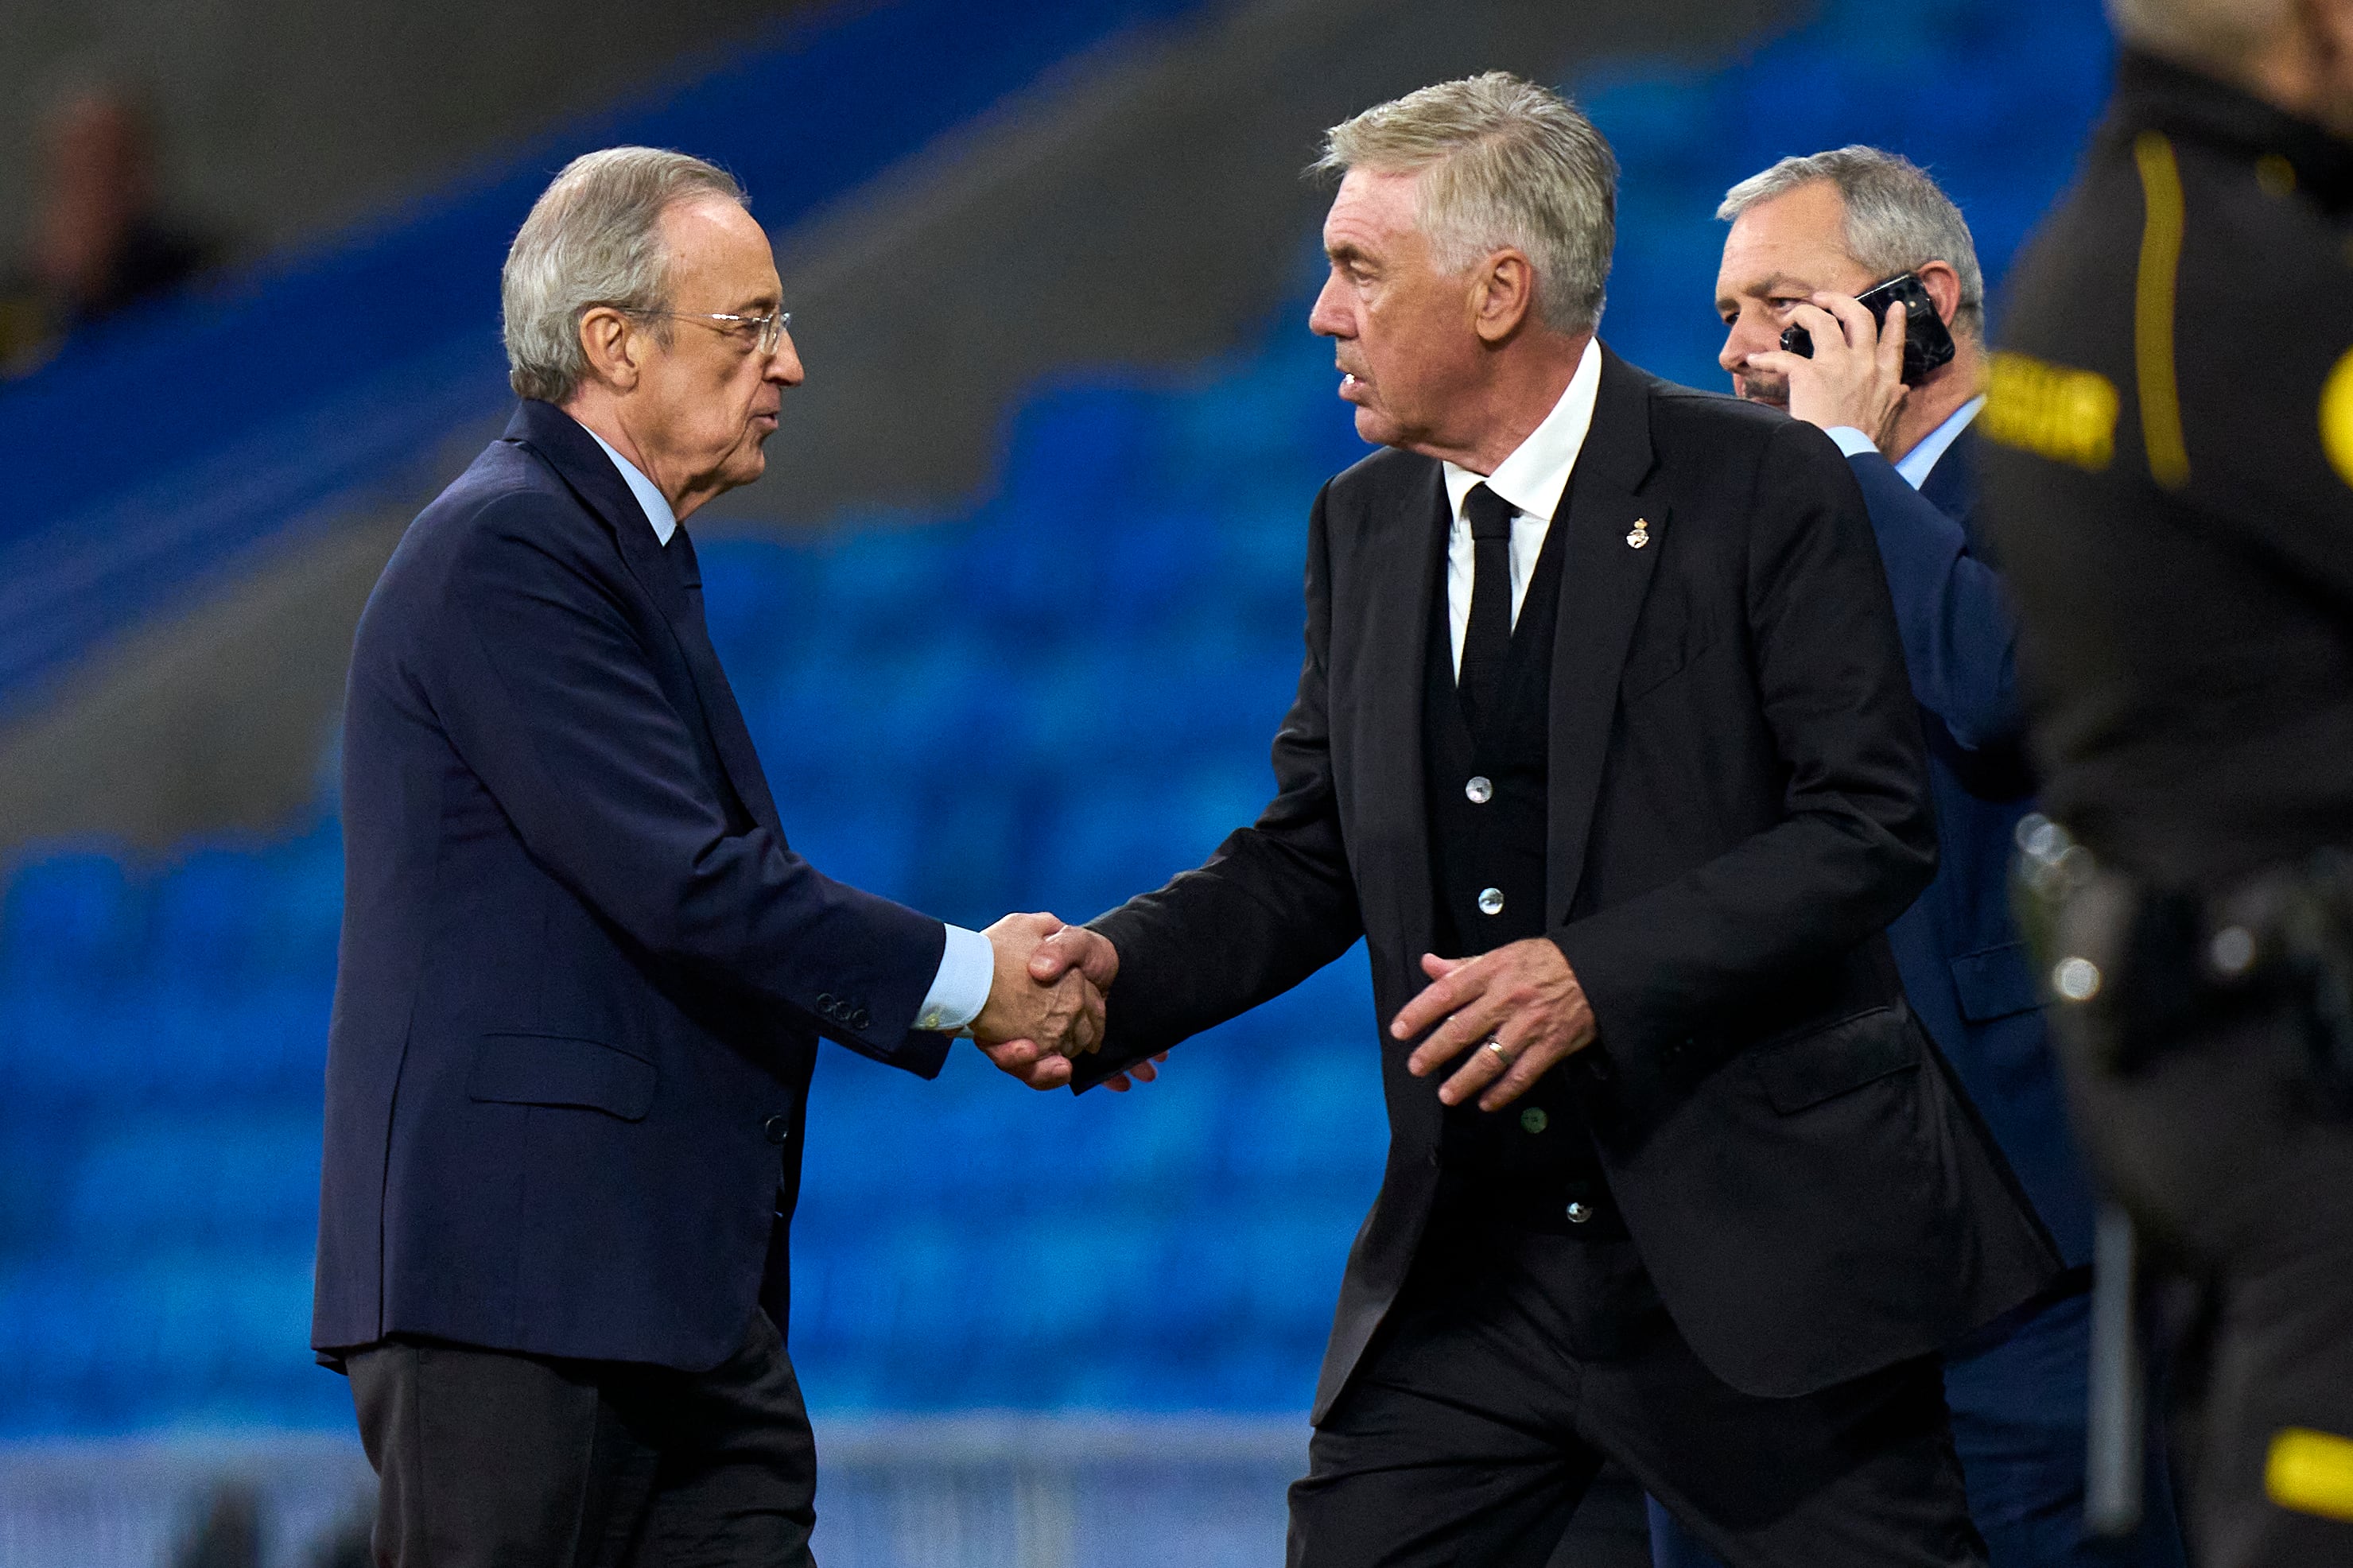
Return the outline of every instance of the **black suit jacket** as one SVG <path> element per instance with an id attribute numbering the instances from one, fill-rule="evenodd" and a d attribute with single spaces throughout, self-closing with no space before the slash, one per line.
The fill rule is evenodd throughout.
<path id="1" fill-rule="evenodd" d="M 708 1368 L 739 1348 L 756 1301 L 784 1324 L 783 1222 L 795 1199 L 807 1088 L 819 1033 L 927 1077 L 940 1069 L 946 1038 L 911 1028 L 944 949 L 940 921 L 827 879 L 790 849 L 744 723 L 703 628 L 689 542 L 660 545 L 617 470 L 585 429 L 552 405 L 526 401 L 505 433 L 410 526 L 364 611 L 350 669 L 343 763 L 346 900 L 327 1067 L 324 1164 L 312 1343 L 332 1352 L 404 1331 L 500 1350 Z"/>
<path id="2" fill-rule="evenodd" d="M 1777 414 L 1663 384 L 1605 353 L 1595 416 L 1558 527 L 1568 529 L 1551 689 L 1546 899 L 1550 931 L 1592 1000 L 1600 1043 L 1565 1066 L 1588 1112 L 1614 1194 L 1670 1312 L 1704 1363 L 1737 1389 L 1794 1396 L 1933 1349 L 2031 1295 L 2056 1268 L 2049 1242 L 1903 1005 L 1881 931 L 1927 883 L 1936 863 L 1921 737 L 1880 563 L 1856 483 L 1823 434 Z M 1432 531 L 1447 525 L 1441 468 L 1434 459 L 1388 450 L 1331 480 L 1314 507 L 1306 577 L 1307 650 L 1297 700 L 1273 745 L 1278 797 L 1202 867 L 1098 920 L 1122 955 L 1104 1051 L 1083 1068 L 1082 1084 L 1278 994 L 1366 937 L 1379 1023 L 1419 991 L 1435 915 L 1420 737 L 1423 658 L 1440 575 Z M 1353 1249 L 1315 1405 L 1322 1419 L 1402 1283 L 1438 1184 L 1439 1080 L 1414 1079 L 1384 1028 L 1378 1041 L 1393 1135 L 1385 1184 Z"/>

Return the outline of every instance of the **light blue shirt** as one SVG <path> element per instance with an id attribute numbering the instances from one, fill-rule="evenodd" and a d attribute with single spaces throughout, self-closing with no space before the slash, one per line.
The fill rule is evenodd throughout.
<path id="1" fill-rule="evenodd" d="M 1900 475 L 1916 490 L 1923 485 L 1936 463 L 1983 407 L 1988 398 L 1983 394 L 1964 404 L 1894 465 Z M 1877 448 L 1871 437 L 1854 426 L 1837 426 L 1826 432 L 1849 458 Z"/>
<path id="2" fill-rule="evenodd" d="M 993 988 L 995 960 L 994 945 L 981 933 L 949 923 L 941 965 L 918 1013 L 914 1026 L 927 1031 L 963 1032 L 984 1008 Z M 612 462 L 639 504 L 660 544 L 666 548 L 679 527 L 673 508 L 652 480 L 595 431 L 583 426 Z"/>

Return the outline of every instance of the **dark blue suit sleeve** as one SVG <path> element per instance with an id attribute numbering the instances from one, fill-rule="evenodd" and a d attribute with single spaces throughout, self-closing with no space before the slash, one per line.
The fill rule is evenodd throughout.
<path id="1" fill-rule="evenodd" d="M 802 1022 L 876 1058 L 931 1075 L 947 1048 L 944 1037 L 911 1028 L 944 952 L 944 927 L 917 911 L 826 878 L 763 826 L 735 833 L 706 780 L 689 731 L 660 687 L 637 626 L 593 569 L 568 555 L 565 531 L 538 498 L 512 497 L 484 519 L 448 575 L 437 624 L 409 648 L 411 672 L 461 759 L 491 792 L 532 855 L 592 908 L 648 952 L 717 976 L 797 1014 Z"/>
<path id="2" fill-rule="evenodd" d="M 1912 684 L 1918 701 L 1939 718 L 1955 741 L 1970 751 L 2016 738 L 2024 723 L 2016 684 L 2016 621 L 2006 593 L 1990 566 L 1972 553 L 1967 531 L 1915 490 L 1883 456 L 1865 451 L 1847 459 L 1863 493 L 1887 575 Z"/>

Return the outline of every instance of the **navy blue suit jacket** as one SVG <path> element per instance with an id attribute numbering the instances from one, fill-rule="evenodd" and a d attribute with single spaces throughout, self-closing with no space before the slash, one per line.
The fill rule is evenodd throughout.
<path id="1" fill-rule="evenodd" d="M 662 547 L 615 467 L 583 428 L 552 405 L 524 402 L 505 434 L 413 522 L 373 593 L 358 629 L 348 685 L 343 768 L 346 899 L 329 1057 L 313 1345 L 329 1352 L 405 1332 L 524 1352 L 710 1367 L 739 1347 L 756 1302 L 785 1320 L 784 1230 L 797 1192 L 805 1100 L 818 1033 L 928 1077 L 939 1070 L 947 1040 L 912 1028 L 945 945 L 938 921 L 826 879 L 789 849 L 748 732 L 705 633 L 691 540 Z"/>
<path id="2" fill-rule="evenodd" d="M 2071 1266 L 2090 1260 L 2094 1200 L 2071 1132 L 2031 969 L 2008 900 L 2014 825 L 2033 807 L 2033 782 L 2023 756 L 2024 720 L 2015 677 L 2016 620 L 1974 526 L 1976 436 L 1964 430 L 1916 491 L 1883 456 L 1867 452 L 1849 458 L 1877 536 L 1927 742 L 1940 855 L 1934 882 L 1888 931 L 1899 973 L 1915 1011 L 1954 1067 Z"/>

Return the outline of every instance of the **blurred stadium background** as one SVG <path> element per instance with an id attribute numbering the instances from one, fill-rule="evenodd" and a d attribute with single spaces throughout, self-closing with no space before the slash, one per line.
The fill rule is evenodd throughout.
<path id="1" fill-rule="evenodd" d="M 0 284 L 64 182 L 54 106 L 111 91 L 153 129 L 158 231 L 184 237 L 194 279 L 79 323 L 22 280 L 1 303 L 0 706 L 0 1566 L 342 1563 L 364 1479 L 343 1384 L 306 1353 L 323 1052 L 341 891 L 332 747 L 350 627 L 403 522 L 505 419 L 495 277 L 507 238 L 549 174 L 576 152 L 623 140 L 683 147 L 734 168 L 776 239 L 810 383 L 789 399 L 767 479 L 698 518 L 712 624 L 799 847 L 830 872 L 974 925 L 1016 907 L 1083 917 L 1196 861 L 1267 794 L 1266 745 L 1295 680 L 1304 510 L 1321 479 L 1360 456 L 1322 344 L 1304 331 L 1323 195 L 1297 178 L 1324 124 L 1421 82 L 1498 65 L 1564 85 L 1591 111 L 1623 159 L 1620 246 L 1603 334 L 1638 363 L 1715 387 L 1716 198 L 1778 155 L 1865 140 L 1928 164 L 1966 209 L 1994 281 L 2067 172 L 2103 95 L 2111 47 L 2093 0 L 1057 0 L 671 1 L 424 0 L 327 7 L 48 0 L 0 20 Z M 967 1050 L 931 1086 L 834 1051 L 819 1068 L 796 1247 L 793 1343 L 825 1455 L 818 1552 L 829 1565 L 1270 1563 L 1281 1554 L 1282 1484 L 1304 1467 L 1304 1411 L 1345 1251 L 1378 1179 L 1384 1141 L 1365 977 L 1352 961 L 1179 1054 L 1160 1083 L 1126 1097 L 1027 1096 Z"/>

